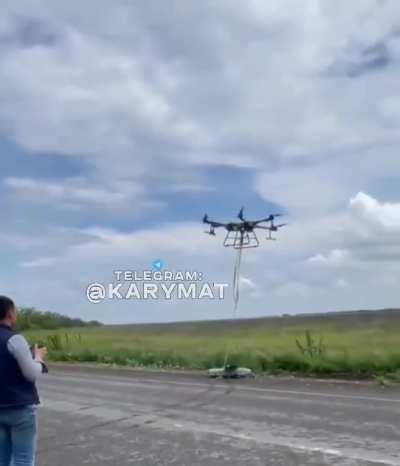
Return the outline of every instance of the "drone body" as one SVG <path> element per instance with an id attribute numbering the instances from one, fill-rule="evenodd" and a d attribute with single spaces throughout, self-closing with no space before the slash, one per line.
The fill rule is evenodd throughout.
<path id="1" fill-rule="evenodd" d="M 253 248 L 259 246 L 259 241 L 255 230 L 259 229 L 268 231 L 267 240 L 276 240 L 272 236 L 272 232 L 275 232 L 286 224 L 275 225 L 274 221 L 276 217 L 278 217 L 282 214 L 272 214 L 265 218 L 258 220 L 249 221 L 244 218 L 244 210 L 242 207 L 238 215 L 239 222 L 222 223 L 217 221 L 209 220 L 207 213 L 203 219 L 203 223 L 208 224 L 210 229 L 205 233 L 215 236 L 216 234 L 215 230 L 218 228 L 223 228 L 227 231 L 223 245 L 227 247 L 232 247 L 236 249 Z"/>

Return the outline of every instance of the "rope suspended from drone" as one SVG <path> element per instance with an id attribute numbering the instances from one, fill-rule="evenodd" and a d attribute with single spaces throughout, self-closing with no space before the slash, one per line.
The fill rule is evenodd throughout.
<path id="1" fill-rule="evenodd" d="M 257 220 L 249 221 L 244 218 L 244 208 L 242 207 L 238 215 L 239 222 L 232 222 L 226 223 L 210 220 L 207 214 L 203 217 L 203 223 L 209 225 L 209 231 L 204 232 L 210 235 L 216 236 L 215 230 L 218 228 L 223 228 L 227 231 L 223 245 L 226 247 L 232 247 L 237 250 L 237 254 L 234 267 L 233 280 L 233 299 L 234 303 L 233 316 L 235 319 L 240 297 L 240 277 L 242 254 L 242 250 L 250 248 L 256 248 L 260 244 L 255 230 L 257 229 L 269 231 L 266 240 L 276 240 L 276 238 L 272 237 L 272 233 L 277 231 L 287 224 L 282 224 L 276 225 L 274 222 L 275 218 L 280 217 L 282 214 L 272 214 L 265 218 Z"/>
<path id="2" fill-rule="evenodd" d="M 234 303 L 233 316 L 234 320 L 237 316 L 237 310 L 240 297 L 240 277 L 241 261 L 243 248 L 238 248 L 237 253 L 234 269 L 233 282 L 233 297 Z"/>

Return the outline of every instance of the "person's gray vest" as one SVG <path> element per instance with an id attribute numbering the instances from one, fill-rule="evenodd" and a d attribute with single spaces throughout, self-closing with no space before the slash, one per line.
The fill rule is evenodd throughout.
<path id="1" fill-rule="evenodd" d="M 35 384 L 25 379 L 16 360 L 8 350 L 7 345 L 10 338 L 16 334 L 12 329 L 4 325 L 0 325 L 0 408 L 6 408 L 21 407 L 31 405 L 35 405 L 40 403 L 38 393 Z"/>

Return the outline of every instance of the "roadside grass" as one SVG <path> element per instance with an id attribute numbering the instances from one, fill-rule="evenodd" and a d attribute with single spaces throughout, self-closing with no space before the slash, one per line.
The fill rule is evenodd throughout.
<path id="1" fill-rule="evenodd" d="M 146 367 L 168 369 L 202 370 L 223 365 L 228 352 L 228 363 L 251 368 L 258 373 L 291 373 L 304 375 L 335 376 L 354 378 L 367 378 L 376 377 L 386 381 L 400 381 L 400 319 L 377 318 L 373 319 L 339 318 L 284 318 L 238 321 L 143 325 L 109 326 L 51 331 L 29 331 L 24 333 L 31 342 L 40 342 L 49 347 L 49 354 L 52 361 L 100 363 L 134 367 Z"/>

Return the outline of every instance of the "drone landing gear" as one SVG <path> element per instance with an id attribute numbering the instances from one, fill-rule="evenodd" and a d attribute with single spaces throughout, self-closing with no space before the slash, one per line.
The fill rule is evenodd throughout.
<path id="1" fill-rule="evenodd" d="M 228 231 L 225 238 L 224 243 L 224 247 L 232 247 L 236 249 L 255 248 L 259 246 L 259 242 L 257 236 L 254 231 L 247 232 L 237 231 Z"/>

